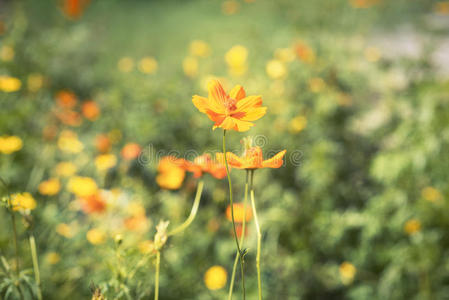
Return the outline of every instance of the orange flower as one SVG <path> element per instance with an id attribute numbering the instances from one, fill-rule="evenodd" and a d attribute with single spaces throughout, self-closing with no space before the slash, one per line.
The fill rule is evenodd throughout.
<path id="1" fill-rule="evenodd" d="M 95 140 L 96 147 L 99 152 L 104 153 L 108 152 L 111 148 L 111 142 L 108 136 L 103 134 L 101 134 L 97 136 Z"/>
<path id="2" fill-rule="evenodd" d="M 238 85 L 236 86 L 227 94 L 218 80 L 211 80 L 208 85 L 209 94 L 208 99 L 194 94 L 192 101 L 199 111 L 206 114 L 214 123 L 213 129 L 218 127 L 227 130 L 246 131 L 250 129 L 254 124 L 250 122 L 258 119 L 265 115 L 266 111 L 266 107 L 262 107 L 262 100 L 261 96 L 247 96 L 242 86 Z"/>
<path id="3" fill-rule="evenodd" d="M 82 104 L 82 112 L 84 116 L 84 117 L 91 121 L 95 121 L 99 116 L 100 114 L 100 110 L 96 102 L 92 101 L 87 101 Z"/>
<path id="4" fill-rule="evenodd" d="M 127 229 L 131 231 L 143 232 L 147 230 L 149 225 L 149 222 L 145 215 L 137 215 L 139 216 L 134 216 L 127 218 L 124 220 L 124 224 Z"/>
<path id="5" fill-rule="evenodd" d="M 159 174 L 156 178 L 157 183 L 161 188 L 174 190 L 180 188 L 185 177 L 185 170 L 184 168 L 185 164 L 185 160 L 181 159 L 177 159 L 176 157 L 170 156 L 166 156 L 161 159 L 158 166 L 158 170 Z"/>
<path id="6" fill-rule="evenodd" d="M 72 108 L 76 105 L 77 101 L 76 95 L 72 92 L 64 90 L 60 91 L 56 94 L 56 101 L 58 105 L 59 106 L 63 108 Z"/>
<path id="7" fill-rule="evenodd" d="M 252 212 L 251 208 L 248 204 L 245 212 L 244 210 L 244 205 L 241 203 L 235 203 L 233 204 L 234 212 L 234 221 L 238 223 L 242 223 L 245 215 L 246 215 L 246 222 L 249 222 L 252 218 Z M 230 221 L 232 221 L 231 208 L 229 204 L 226 210 L 226 218 Z"/>
<path id="8" fill-rule="evenodd" d="M 57 118 L 58 118 L 60 122 L 66 125 L 76 127 L 80 126 L 82 124 L 82 120 L 81 116 L 78 112 L 68 109 L 64 109 L 64 110 L 56 112 L 55 114 Z"/>
<path id="9" fill-rule="evenodd" d="M 141 147 L 138 144 L 134 143 L 128 143 L 122 148 L 121 155 L 125 160 L 131 160 L 136 159 L 139 155 L 141 151 Z"/>
<path id="10" fill-rule="evenodd" d="M 231 152 L 227 152 L 227 156 L 228 164 L 233 167 L 241 169 L 248 169 L 271 168 L 280 168 L 283 163 L 283 158 L 286 153 L 286 150 L 281 151 L 271 158 L 263 161 L 263 156 L 261 147 L 256 146 L 245 150 L 245 151 L 242 157 L 239 157 Z"/>
<path id="11" fill-rule="evenodd" d="M 226 169 L 225 165 L 211 158 L 210 154 L 204 154 L 197 157 L 191 162 L 186 160 L 184 166 L 188 172 L 193 172 L 195 178 L 198 178 L 202 176 L 204 172 L 210 173 L 214 177 L 218 179 L 222 179 L 222 178 L 226 177 Z"/>
<path id="12" fill-rule="evenodd" d="M 78 19 L 82 14 L 87 4 L 89 4 L 90 0 L 64 0 L 63 2 L 62 9 L 65 15 L 70 19 Z"/>
<path id="13" fill-rule="evenodd" d="M 106 207 L 106 203 L 103 197 L 97 192 L 98 193 L 96 193 L 92 195 L 80 198 L 79 200 L 81 204 L 81 208 L 84 213 L 88 214 L 97 213 L 101 213 L 105 211 Z"/>

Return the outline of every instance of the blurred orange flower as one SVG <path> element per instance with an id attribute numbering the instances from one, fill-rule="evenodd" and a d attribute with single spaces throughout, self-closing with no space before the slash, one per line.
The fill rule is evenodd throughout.
<path id="1" fill-rule="evenodd" d="M 39 193 L 43 195 L 47 195 L 50 196 L 55 195 L 60 191 L 60 187 L 61 187 L 59 179 L 55 178 L 51 178 L 51 179 L 44 181 L 39 184 L 38 189 Z"/>
<path id="2" fill-rule="evenodd" d="M 121 152 L 121 156 L 126 160 L 132 160 L 137 158 L 141 152 L 141 148 L 138 144 L 134 143 L 128 143 L 122 148 Z"/>
<path id="3" fill-rule="evenodd" d="M 91 195 L 79 198 L 79 199 L 81 206 L 82 211 L 87 214 L 100 213 L 104 212 L 106 209 L 106 202 L 99 192 L 97 192 Z"/>
<path id="4" fill-rule="evenodd" d="M 143 232 L 144 231 L 148 228 L 149 224 L 148 220 L 145 215 L 136 215 L 138 216 L 133 216 L 128 218 L 124 220 L 124 224 L 127 229 L 131 231 Z"/>
<path id="5" fill-rule="evenodd" d="M 56 95 L 56 101 L 59 107 L 60 106 L 62 108 L 72 108 L 76 105 L 77 101 L 77 99 L 76 95 L 72 92 L 65 90 L 60 90 Z"/>
<path id="6" fill-rule="evenodd" d="M 280 168 L 283 163 L 283 158 L 286 154 L 286 150 L 282 150 L 271 158 L 266 160 L 263 159 L 263 155 L 261 147 L 256 146 L 252 146 L 252 138 L 248 138 L 244 139 L 245 149 L 244 153 L 242 157 L 240 157 L 231 152 L 227 152 L 226 156 L 229 164 L 233 167 L 241 169 L 248 169 L 271 168 Z"/>
<path id="7" fill-rule="evenodd" d="M 82 16 L 83 13 L 88 4 L 89 4 L 90 0 L 63 0 L 62 6 L 62 10 L 66 17 L 70 19 L 77 19 Z"/>
<path id="8" fill-rule="evenodd" d="M 181 159 L 171 156 L 166 156 L 161 159 L 158 166 L 158 176 L 156 177 L 156 181 L 161 188 L 168 189 L 172 190 L 180 188 L 185 177 L 185 170 L 184 168 L 185 164 L 185 160 Z"/>
<path id="9" fill-rule="evenodd" d="M 91 121 L 95 121 L 100 115 L 100 109 L 95 101 L 85 101 L 82 105 L 81 109 L 84 116 L 86 118 Z"/>
<path id="10" fill-rule="evenodd" d="M 314 63 L 315 61 L 315 54 L 313 50 L 308 45 L 303 42 L 298 42 L 295 46 L 295 50 L 297 55 L 300 60 L 306 63 Z"/>
<path id="11" fill-rule="evenodd" d="M 266 107 L 262 107 L 262 100 L 261 96 L 247 96 L 242 86 L 238 85 L 233 88 L 228 95 L 224 90 L 221 84 L 218 80 L 211 80 L 208 85 L 209 94 L 208 99 L 194 94 L 192 101 L 199 111 L 206 114 L 214 123 L 213 129 L 218 127 L 227 130 L 246 131 L 250 129 L 254 124 L 250 122 L 258 119 L 265 115 L 266 111 Z"/>
<path id="12" fill-rule="evenodd" d="M 80 113 L 77 112 L 72 110 L 67 109 L 63 109 L 65 110 L 55 112 L 55 114 L 59 121 L 64 124 L 70 126 L 77 127 L 81 125 L 83 120 L 82 119 Z"/>
<path id="13" fill-rule="evenodd" d="M 404 230 L 407 234 L 412 235 L 416 234 L 417 233 L 421 230 L 421 223 L 419 220 L 415 219 L 411 219 L 407 221 L 404 226 Z"/>
<path id="14" fill-rule="evenodd" d="M 186 170 L 193 173 L 195 178 L 198 178 L 202 176 L 204 172 L 210 173 L 214 177 L 218 179 L 222 179 L 222 178 L 226 177 L 226 169 L 225 165 L 217 161 L 212 159 L 210 155 L 206 153 L 200 156 L 198 156 L 191 162 L 186 160 L 184 165 Z"/>
<path id="15" fill-rule="evenodd" d="M 249 222 L 252 218 L 252 212 L 251 208 L 248 204 L 246 208 L 246 212 L 244 211 L 244 207 L 243 203 L 235 203 L 233 204 L 234 212 L 234 221 L 238 223 L 242 223 L 244 219 L 245 214 L 246 216 L 246 222 Z M 230 221 L 232 221 L 231 208 L 229 204 L 226 210 L 226 218 Z"/>
<path id="16" fill-rule="evenodd" d="M 111 150 L 111 142 L 108 136 L 103 134 L 99 134 L 101 135 L 97 135 L 95 141 L 96 149 L 101 153 L 105 153 Z"/>

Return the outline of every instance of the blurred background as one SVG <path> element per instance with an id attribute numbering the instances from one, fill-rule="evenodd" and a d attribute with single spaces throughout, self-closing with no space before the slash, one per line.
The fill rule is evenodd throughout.
<path id="1" fill-rule="evenodd" d="M 262 276 L 265 299 L 449 299 L 449 154 L 449 1 L 411 0 L 275 0 L 168 0 L 164 1 L 112 0 L 1 0 L 0 11 L 0 175 L 15 196 L 28 206 L 16 216 L 21 269 L 33 269 L 28 237 L 35 235 L 44 299 L 90 299 L 96 285 L 108 299 L 147 299 L 153 296 L 154 264 L 150 246 L 159 220 L 169 220 L 171 225 L 183 223 L 191 208 L 198 180 L 188 173 L 171 191 L 157 183 L 158 156 L 221 150 L 221 130 L 211 131 L 211 122 L 191 104 L 192 94 L 207 95 L 207 81 L 218 77 L 227 89 L 241 83 L 250 95 L 261 94 L 268 113 L 247 133 L 256 137 L 266 156 L 287 148 L 284 166 L 279 169 L 262 169 L 255 173 L 255 192 L 263 234 Z M 236 249 L 227 210 L 227 182 L 205 175 L 205 186 L 198 215 L 187 231 L 169 239 L 162 252 L 160 299 L 222 299 L 226 297 Z M 15 265 L 11 223 L 5 200 L 8 193 L 3 186 L 0 216 L 0 253 L 13 269 Z M 247 299 L 257 298 L 255 258 L 256 234 L 251 217 L 246 235 L 247 259 Z M 232 170 L 235 202 L 242 202 L 245 179 L 244 171 Z M 238 152 L 245 133 L 232 132 L 228 136 L 228 148 Z M 0 298 L 7 296 L 7 276 L 4 270 L 0 275 Z M 240 279 L 237 275 L 234 299 L 241 298 Z"/>

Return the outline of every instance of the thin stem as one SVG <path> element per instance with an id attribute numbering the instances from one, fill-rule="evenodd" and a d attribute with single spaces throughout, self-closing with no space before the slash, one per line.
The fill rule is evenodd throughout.
<path id="1" fill-rule="evenodd" d="M 35 276 L 35 280 L 37 288 L 37 292 L 38 300 L 42 300 L 41 283 L 40 278 L 40 274 L 38 260 L 35 238 L 32 232 L 29 236 L 29 240 L 33 265 L 34 272 Z"/>
<path id="2" fill-rule="evenodd" d="M 176 228 L 168 233 L 168 236 L 171 236 L 181 232 L 185 230 L 193 221 L 194 220 L 198 210 L 204 184 L 203 180 L 200 180 L 198 184 L 197 190 L 193 205 L 189 216 L 186 220 L 186 221 Z"/>
<path id="3" fill-rule="evenodd" d="M 262 294 L 261 273 L 260 263 L 261 245 L 261 239 L 262 237 L 259 223 L 256 208 L 254 197 L 253 179 L 254 171 L 253 169 L 251 172 L 250 191 L 251 201 L 254 218 L 256 228 L 257 232 L 257 246 L 256 265 L 257 269 L 258 285 L 258 300 L 262 300 Z"/>
<path id="4" fill-rule="evenodd" d="M 240 241 L 240 246 L 243 247 L 243 245 L 245 234 L 246 216 L 247 196 L 248 192 L 249 176 L 249 172 L 250 171 L 246 170 L 246 181 L 245 185 L 244 204 L 243 213 L 244 217 L 242 223 L 242 235 Z M 235 258 L 230 284 L 228 296 L 228 300 L 231 300 L 232 298 L 233 289 L 234 285 L 236 271 L 239 258 L 239 254 L 237 251 Z"/>
<path id="5" fill-rule="evenodd" d="M 232 185 L 231 178 L 229 170 L 229 166 L 227 161 L 226 152 L 226 143 L 225 139 L 226 135 L 226 130 L 224 130 L 223 133 L 223 154 L 226 168 L 227 176 L 229 187 L 229 196 L 231 211 L 231 215 L 232 223 L 233 227 L 234 237 L 236 244 L 237 250 L 239 254 L 241 271 L 242 282 L 242 286 L 243 298 L 245 300 L 246 296 L 244 295 L 246 294 L 245 290 L 244 269 L 244 264 L 242 252 L 239 243 L 236 231 L 234 216 L 233 198 L 232 195 Z"/>
<path id="6" fill-rule="evenodd" d="M 157 251 L 156 256 L 156 265 L 155 282 L 155 293 L 154 300 L 158 300 L 159 294 L 159 283 L 160 265 L 160 251 Z"/>

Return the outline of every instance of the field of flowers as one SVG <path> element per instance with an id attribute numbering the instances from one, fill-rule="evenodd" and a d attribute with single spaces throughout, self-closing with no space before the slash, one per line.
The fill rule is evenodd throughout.
<path id="1" fill-rule="evenodd" d="M 0 299 L 96 299 L 358 299 L 449 299 L 449 1 L 412 0 L 151 0 L 0 0 Z"/>

